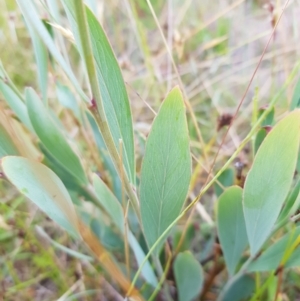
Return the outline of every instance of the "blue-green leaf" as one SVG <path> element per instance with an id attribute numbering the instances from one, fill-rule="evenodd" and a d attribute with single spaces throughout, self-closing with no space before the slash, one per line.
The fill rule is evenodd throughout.
<path id="1" fill-rule="evenodd" d="M 110 190 L 106 185 L 101 179 L 100 177 L 95 174 L 93 174 L 93 185 L 99 202 L 112 219 L 114 223 L 123 234 L 124 230 L 124 217 L 122 208 L 120 204 Z"/>
<path id="2" fill-rule="evenodd" d="M 285 205 L 279 216 L 279 221 L 282 220 L 287 217 L 292 215 L 293 214 L 298 210 L 300 202 L 300 178 L 298 178 L 298 180 L 293 188 L 290 192 L 285 202 Z"/>
<path id="3" fill-rule="evenodd" d="M 246 230 L 244 218 L 243 214 L 242 199 L 242 194 L 243 192 L 241 188 L 236 186 L 234 186 L 227 189 L 220 197 L 218 203 L 217 216 L 219 237 L 225 260 L 226 264 L 228 270 L 230 275 L 234 274 L 236 267 L 240 259 L 242 254 L 248 243 Z"/>
<path id="4" fill-rule="evenodd" d="M 34 5 L 32 1 L 28 0 L 16 0 L 24 17 L 27 23 L 30 23 L 39 36 L 45 44 L 51 54 L 55 59 L 66 74 L 72 83 L 74 87 L 82 97 L 85 101 L 89 101 L 87 97 L 82 90 L 73 72 L 70 67 L 66 62 L 58 49 L 55 44 L 51 36 L 45 27 L 38 14 Z"/>
<path id="5" fill-rule="evenodd" d="M 252 255 L 256 254 L 270 234 L 291 186 L 297 162 L 300 137 L 300 110 L 295 110 L 277 124 L 265 138 L 256 155 L 251 169 L 246 179 L 243 198 L 243 204 L 247 233 Z"/>
<path id="6" fill-rule="evenodd" d="M 70 146 L 67 142 L 66 139 L 60 130 L 53 121 L 50 116 L 46 108 L 33 89 L 29 88 L 26 91 L 26 100 L 28 111 L 31 122 L 36 134 L 47 149 L 58 162 L 83 184 L 87 184 L 87 179 L 79 159 Z"/>
<path id="7" fill-rule="evenodd" d="M 280 239 L 267 248 L 262 254 L 249 265 L 248 270 L 249 272 L 260 271 L 267 271 L 276 270 L 279 266 L 284 257 L 286 250 L 291 247 L 297 238 L 300 234 L 300 227 L 298 227 L 290 231 L 286 234 Z M 300 266 L 300 247 L 298 246 L 287 261 L 284 267 L 289 268 L 293 267 Z"/>
<path id="8" fill-rule="evenodd" d="M 111 218 L 114 224 L 118 227 L 119 231 L 123 234 L 125 233 L 124 228 L 124 217 L 123 213 L 122 208 L 119 202 L 106 185 L 95 173 L 93 176 L 93 183 L 97 197 L 99 201 L 105 210 Z M 134 253 L 138 264 L 140 265 L 143 261 L 145 257 L 145 255 L 141 247 L 133 234 L 128 230 L 128 242 Z M 157 285 L 157 280 L 152 268 L 151 267 L 149 261 L 146 262 L 142 270 L 142 274 L 146 281 L 154 287 L 158 286 Z"/>
<path id="9" fill-rule="evenodd" d="M 2 158 L 1 163 L 4 173 L 8 179 L 18 190 L 33 202 L 53 220 L 70 233 L 76 236 L 77 234 L 77 217 L 70 197 L 65 187 L 59 178 L 49 168 L 42 164 L 22 157 L 9 156 Z"/>
<path id="10" fill-rule="evenodd" d="M 74 115 L 79 121 L 81 120 L 81 116 L 80 109 L 79 105 L 75 97 L 68 87 L 64 85 L 59 82 L 57 82 L 56 85 L 56 91 L 57 97 L 59 101 L 64 107 L 69 109 L 73 111 Z"/>
<path id="11" fill-rule="evenodd" d="M 132 119 L 128 97 L 121 71 L 105 33 L 97 19 L 90 9 L 86 8 L 87 19 L 92 45 L 101 95 L 108 124 L 113 137 L 116 148 L 119 150 L 119 140 L 122 139 L 123 143 L 123 160 L 129 178 L 132 183 L 135 183 L 135 168 L 134 145 Z M 82 54 L 81 47 L 78 36 L 78 27 L 75 21 L 74 5 L 72 0 L 63 0 L 64 5 L 76 40 L 79 52 Z"/>
<path id="12" fill-rule="evenodd" d="M 0 122 L 0 158 L 1 158 L 7 155 L 18 155 L 19 153 L 19 152 L 13 141 L 9 135 L 4 127 L 3 127 Z"/>
<path id="13" fill-rule="evenodd" d="M 121 182 L 118 174 L 111 158 L 108 152 L 107 148 L 105 144 L 102 136 L 100 132 L 97 124 L 94 118 L 90 112 L 91 111 L 86 111 L 86 116 L 90 124 L 100 157 L 103 162 L 105 168 L 109 174 L 112 182 L 113 191 L 118 200 L 121 200 Z"/>
<path id="14" fill-rule="evenodd" d="M 12 110 L 20 120 L 29 130 L 33 131 L 33 130 L 26 108 L 26 106 L 21 98 L 6 84 L 1 80 L 0 81 L 0 90 L 2 93 L 7 103 Z"/>
<path id="15" fill-rule="evenodd" d="M 42 40 L 30 22 L 25 21 L 32 41 L 35 56 L 37 67 L 37 76 L 40 89 L 42 93 L 42 98 L 45 104 L 47 101 L 47 97 L 48 75 L 48 54 L 47 49 L 44 44 Z"/>
<path id="16" fill-rule="evenodd" d="M 48 241 L 57 249 L 75 258 L 79 258 L 78 259 L 91 262 L 92 261 L 94 261 L 94 258 L 84 254 L 80 253 L 79 252 L 64 246 L 53 240 L 44 230 L 44 229 L 39 226 L 36 226 L 36 229 L 39 235 L 46 239 Z"/>
<path id="17" fill-rule="evenodd" d="M 221 298 L 216 299 L 219 301 L 241 301 L 248 300 L 248 299 L 254 291 L 255 287 L 255 282 L 253 278 L 248 275 L 243 275 L 236 280 L 227 291 L 225 295 Z"/>
<path id="18" fill-rule="evenodd" d="M 229 169 L 225 169 L 218 178 L 218 182 L 224 186 L 222 187 L 217 183 L 214 184 L 215 192 L 218 197 L 221 195 L 224 190 L 223 188 L 224 187 L 225 188 L 233 185 L 234 183 L 234 170 L 231 168 L 227 168 Z"/>
<path id="19" fill-rule="evenodd" d="M 200 264 L 193 256 L 189 251 L 177 254 L 173 267 L 174 269 L 175 278 L 178 291 L 178 301 L 189 301 L 194 299 L 201 291 L 203 284 L 203 273 L 202 268 Z"/>
<path id="20" fill-rule="evenodd" d="M 153 123 L 151 131 L 147 139 L 145 154 L 142 165 L 140 188 L 140 195 L 141 215 L 145 238 L 150 248 L 172 222 L 178 217 L 184 203 L 187 193 L 189 185 L 191 173 L 191 159 L 189 147 L 189 138 L 186 119 L 184 102 L 179 88 L 174 88 L 168 95 L 161 106 L 160 110 Z M 159 252 L 157 247 L 155 252 Z"/>
<path id="21" fill-rule="evenodd" d="M 300 79 L 299 79 L 296 85 L 293 96 L 290 107 L 290 110 L 293 110 L 297 108 L 300 108 Z"/>

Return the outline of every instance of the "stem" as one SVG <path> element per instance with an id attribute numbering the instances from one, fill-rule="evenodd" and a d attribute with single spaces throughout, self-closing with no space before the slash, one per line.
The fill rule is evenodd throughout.
<path id="1" fill-rule="evenodd" d="M 86 17 L 85 11 L 85 7 L 82 0 L 73 1 L 75 9 L 76 20 L 78 25 L 78 29 L 80 41 L 83 53 L 83 56 L 93 96 L 92 105 L 90 109 L 96 121 L 105 143 L 118 173 L 120 177 L 123 172 L 124 174 L 124 185 L 130 200 L 138 217 L 140 222 L 139 206 L 137 198 L 133 191 L 126 172 L 125 172 L 123 164 L 120 168 L 120 158 L 111 133 L 109 127 L 106 117 L 104 109 L 96 72 L 92 49 L 88 27 Z"/>
<path id="2" fill-rule="evenodd" d="M 152 294 L 150 298 L 150 300 L 153 300 L 154 296 L 158 293 L 161 287 L 163 287 L 164 294 L 167 301 L 172 301 L 172 297 L 171 297 L 169 289 L 167 284 L 165 283 L 164 285 L 164 281 L 166 277 L 166 274 L 169 268 L 170 262 L 172 257 L 170 256 L 167 262 L 167 266 L 164 272 L 160 261 L 158 257 L 154 255 L 153 258 L 153 262 L 155 267 L 159 274 L 160 280 L 158 285 Z"/>
<path id="3" fill-rule="evenodd" d="M 172 259 L 172 256 L 170 256 L 167 262 L 164 272 L 159 261 L 157 258 L 154 260 L 154 264 L 156 260 L 158 261 L 158 266 L 159 266 L 158 270 L 160 270 L 160 280 L 157 286 L 148 300 L 149 301 L 153 301 L 161 288 L 167 276 Z M 173 300 L 171 296 L 167 285 L 164 285 L 164 290 L 167 301 L 171 301 Z"/>

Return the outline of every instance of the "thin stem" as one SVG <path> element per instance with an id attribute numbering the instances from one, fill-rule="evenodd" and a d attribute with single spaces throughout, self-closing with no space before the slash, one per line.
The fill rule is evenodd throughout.
<path id="1" fill-rule="evenodd" d="M 120 177 L 123 171 L 124 175 L 124 185 L 130 200 L 137 215 L 140 221 L 139 207 L 137 197 L 133 191 L 126 172 L 124 170 L 124 166 L 119 166 L 120 158 L 111 133 L 109 128 L 104 109 L 97 76 L 90 38 L 86 17 L 85 11 L 85 7 L 82 0 L 74 1 L 76 19 L 78 26 L 78 31 L 83 53 L 84 60 L 93 96 L 92 103 L 90 110 L 94 117 L 96 121 L 105 143 L 115 166 Z"/>
<path id="2" fill-rule="evenodd" d="M 124 173 L 122 168 L 123 162 L 123 151 L 122 153 L 123 147 L 123 143 L 122 139 L 119 139 L 119 144 L 120 160 L 119 165 L 120 163 L 121 177 L 121 196 L 122 206 L 124 218 L 124 234 L 125 232 L 124 239 L 124 248 L 126 267 L 127 273 L 127 277 L 130 278 L 130 262 L 129 255 L 128 236 L 128 220 L 127 222 L 129 205 L 128 201 L 126 205 L 125 201 L 124 188 Z"/>
<path id="3" fill-rule="evenodd" d="M 161 277 L 159 282 L 157 286 L 148 300 L 149 301 L 153 301 L 161 288 L 166 278 L 172 260 L 172 256 L 170 256 L 168 260 L 164 271 L 162 271 Z M 169 301 L 171 300 L 172 301 L 172 297 L 170 296 L 169 291 L 166 292 L 166 297 L 168 300 Z M 165 285 L 165 289 L 168 290 L 168 286 L 167 288 Z"/>
<path id="4" fill-rule="evenodd" d="M 167 263 L 167 265 L 165 271 L 163 269 L 158 257 L 154 255 L 153 258 L 153 260 L 155 267 L 159 274 L 160 280 L 158 285 L 154 291 L 149 299 L 149 301 L 154 299 L 160 288 L 163 286 L 163 290 L 165 294 L 165 297 L 167 301 L 172 301 L 172 298 L 170 294 L 169 289 L 167 284 L 163 284 L 166 277 L 166 274 L 169 269 L 170 261 L 171 263 L 172 256 L 169 256 Z"/>
<path id="5" fill-rule="evenodd" d="M 122 172 L 124 175 L 123 179 L 124 181 L 124 185 L 127 193 L 132 204 L 136 214 L 140 222 L 141 222 L 141 220 L 139 210 L 139 206 L 137 198 L 134 192 L 128 179 L 126 171 L 124 171 L 124 165 L 120 166 L 119 161 L 120 163 L 120 158 L 115 146 L 106 120 L 104 121 L 102 120 L 100 115 L 96 107 L 92 106 L 90 110 L 94 117 L 97 123 L 102 134 L 104 140 L 108 149 L 117 171 L 120 178 L 122 177 Z M 109 141 L 109 143 L 106 142 Z"/>

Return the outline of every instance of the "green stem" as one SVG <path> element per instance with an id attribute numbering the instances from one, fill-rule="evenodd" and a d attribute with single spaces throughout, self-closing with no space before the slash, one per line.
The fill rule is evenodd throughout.
<path id="1" fill-rule="evenodd" d="M 93 96 L 92 105 L 90 109 L 96 121 L 105 143 L 119 175 L 124 174 L 124 185 L 130 200 L 140 221 L 140 217 L 138 200 L 132 188 L 126 172 L 123 165 L 119 166 L 120 158 L 111 133 L 109 128 L 104 109 L 96 72 L 95 64 L 92 49 L 88 27 L 86 17 L 85 11 L 85 7 L 82 0 L 74 1 L 76 20 L 78 25 L 79 37 L 82 48 L 84 60 Z"/>
<path id="2" fill-rule="evenodd" d="M 165 270 L 163 271 L 161 264 L 159 261 L 160 260 L 156 257 L 154 261 L 154 262 L 156 266 L 159 271 L 160 275 L 160 280 L 157 286 L 149 298 L 148 301 L 153 301 L 160 290 L 162 286 L 163 286 L 165 294 L 167 301 L 171 301 L 173 300 L 170 294 L 168 286 L 163 284 L 166 278 L 170 265 L 171 261 L 171 257 L 168 259 Z"/>

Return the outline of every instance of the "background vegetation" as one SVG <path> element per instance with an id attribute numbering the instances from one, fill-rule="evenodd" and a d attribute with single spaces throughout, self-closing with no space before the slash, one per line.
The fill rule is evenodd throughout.
<path id="1" fill-rule="evenodd" d="M 280 0 L 273 4 L 266 1 L 192 1 L 151 1 L 153 8 L 152 13 L 146 1 L 91 1 L 86 1 L 94 12 L 106 33 L 120 65 L 131 105 L 136 153 L 136 172 L 140 175 L 146 140 L 154 118 L 167 94 L 175 85 L 179 85 L 186 100 L 187 117 L 193 166 L 187 204 L 193 200 L 207 183 L 224 165 L 251 130 L 256 117 L 266 109 L 274 97 L 278 98 L 255 140 L 245 145 L 231 164 L 195 206 L 179 221 L 160 256 L 160 260 L 167 271 L 165 285 L 154 300 L 166 300 L 165 288 L 169 289 L 173 300 L 186 300 L 179 294 L 175 279 L 178 274 L 184 275 L 184 263 L 177 273 L 168 255 L 180 244 L 179 251 L 192 251 L 193 259 L 201 263 L 203 268 L 203 288 L 198 300 L 216 300 L 228 278 L 229 269 L 225 267 L 217 229 L 217 200 L 226 186 L 237 185 L 241 187 L 252 164 L 255 151 L 271 126 L 283 118 L 290 109 L 297 106 L 300 87 L 297 83 L 299 70 L 300 1 L 289 1 L 277 27 L 275 27 L 285 3 Z M 6 179 L 0 179 L 0 296 L 5 300 L 123 300 L 112 274 L 106 272 L 81 241 L 70 236 L 23 196 Z M 15 1 L 0 0 L 0 35 L 1 79 L 9 77 L 19 91 L 23 94 L 25 87 L 33 87 L 52 110 L 54 119 L 64 127 L 66 135 L 82 161 L 84 169 L 98 174 L 121 202 L 124 193 L 119 180 L 112 175 L 98 141 L 94 139 L 92 128 L 83 127 L 80 121 L 80 113 L 84 105 L 82 98 L 71 84 L 65 73 L 46 48 L 38 49 L 39 45 Z M 296 244 L 292 269 L 260 269 L 252 267 L 254 273 L 241 279 L 242 291 L 222 300 L 251 300 L 251 295 L 262 300 L 296 300 L 300 297 L 298 248 Z M 84 91 L 89 91 L 83 64 L 75 47 L 70 27 L 60 1 L 33 1 L 45 26 L 71 68 Z M 51 167 L 55 165 L 54 160 L 36 137 L 30 133 L 8 105 L 2 88 L 0 98 L 0 130 L 14 137 L 23 137 L 20 147 L 33 158 Z M 124 270 L 128 269 L 126 255 L 132 259 L 129 274 L 134 275 L 138 267 L 131 254 L 124 252 L 126 242 L 106 219 L 100 228 L 95 224 L 94 230 L 98 237 Z M 56 172 L 63 179 L 75 204 L 82 204 L 86 212 L 92 212 L 90 191 L 72 190 L 73 181 Z M 269 242 L 265 250 L 294 228 L 289 225 L 281 228 Z M 289 195 L 292 205 L 299 192 L 299 175 L 295 174 L 293 185 Z M 138 287 L 144 296 L 150 297 L 154 290 L 139 279 Z M 131 228 L 137 227 L 134 211 L 128 211 Z M 146 242 L 140 233 L 135 233 L 140 244 L 147 254 Z M 251 77 L 260 60 L 261 64 L 252 82 Z M 57 8 L 58 21 L 49 10 Z M 271 36 L 270 44 L 264 55 L 262 54 Z M 249 255 L 248 249 L 242 257 L 243 262 Z M 173 62 L 165 42 L 172 51 Z M 226 130 L 234 117 L 226 136 Z"/>

